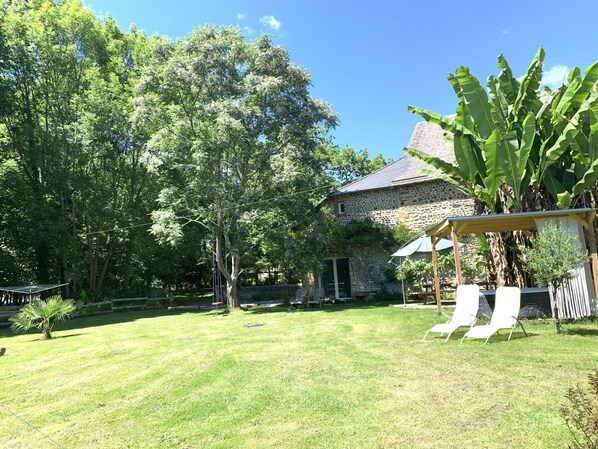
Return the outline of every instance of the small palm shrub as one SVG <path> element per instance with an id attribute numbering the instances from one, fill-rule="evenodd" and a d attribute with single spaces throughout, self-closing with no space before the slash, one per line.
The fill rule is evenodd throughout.
<path id="1" fill-rule="evenodd" d="M 36 328 L 42 331 L 43 339 L 51 339 L 53 334 L 51 334 L 54 324 L 67 318 L 75 311 L 76 307 L 72 300 L 64 300 L 59 296 L 52 296 L 47 301 L 39 300 L 35 300 L 21 308 L 19 314 L 8 319 L 12 322 L 11 329 L 16 332 L 24 332 L 32 328 Z"/>

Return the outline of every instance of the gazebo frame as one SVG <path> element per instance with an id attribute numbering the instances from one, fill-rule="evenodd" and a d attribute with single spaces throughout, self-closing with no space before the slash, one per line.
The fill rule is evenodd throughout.
<path id="1" fill-rule="evenodd" d="M 596 216 L 596 209 L 583 208 L 585 209 L 576 209 L 500 214 L 472 216 L 449 217 L 442 222 L 427 230 L 426 234 L 432 238 L 432 254 L 435 296 L 439 315 L 442 313 L 437 253 L 435 245 L 441 238 L 450 236 L 453 243 L 457 285 L 463 284 L 458 240 L 458 236 L 464 234 L 477 234 L 489 232 L 524 231 L 532 231 L 537 230 L 536 219 L 567 218 L 573 218 L 586 230 L 587 240 L 590 249 L 592 277 L 595 291 L 598 295 L 598 260 L 596 238 L 592 224 Z"/>

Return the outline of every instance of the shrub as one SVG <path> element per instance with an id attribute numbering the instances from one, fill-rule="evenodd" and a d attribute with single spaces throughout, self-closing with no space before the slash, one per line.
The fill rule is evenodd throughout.
<path id="1" fill-rule="evenodd" d="M 527 267 L 532 270 L 537 286 L 552 286 L 553 298 L 556 298 L 556 292 L 565 282 L 572 279 L 575 275 L 574 268 L 584 263 L 588 260 L 587 252 L 578 248 L 576 236 L 562 230 L 556 225 L 548 224 L 536 238 L 532 239 L 532 248 L 521 248 Z M 561 326 L 558 309 L 555 302 L 554 315 L 558 334 L 561 330 Z"/>
<path id="2" fill-rule="evenodd" d="M 569 446 L 572 449 L 598 449 L 598 369 L 588 375 L 588 388 L 583 388 L 578 385 L 574 388 L 570 388 L 566 396 L 570 404 L 561 407 L 561 412 L 567 426 L 572 433 L 573 439 Z"/>
<path id="3" fill-rule="evenodd" d="M 32 328 L 36 328 L 42 331 L 43 335 L 43 339 L 52 339 L 51 332 L 55 323 L 63 320 L 69 317 L 76 309 L 74 302 L 71 300 L 63 300 L 58 296 L 52 296 L 47 301 L 35 300 L 20 309 L 19 314 L 8 319 L 12 322 L 11 329 L 16 332 L 22 331 L 26 331 Z"/>

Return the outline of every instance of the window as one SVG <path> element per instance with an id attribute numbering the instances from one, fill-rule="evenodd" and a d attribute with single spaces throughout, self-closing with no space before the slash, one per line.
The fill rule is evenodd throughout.
<path id="1" fill-rule="evenodd" d="M 343 203 L 338 203 L 338 214 L 341 215 L 345 214 L 346 212 L 345 204 Z"/>

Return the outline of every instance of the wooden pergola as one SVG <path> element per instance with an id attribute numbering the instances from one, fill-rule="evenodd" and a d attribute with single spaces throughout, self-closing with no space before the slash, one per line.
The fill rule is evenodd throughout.
<path id="1" fill-rule="evenodd" d="M 435 296 L 439 314 L 442 313 L 437 253 L 435 247 L 436 243 L 442 238 L 450 236 L 452 240 L 454 253 L 457 285 L 463 284 L 462 278 L 461 263 L 457 236 L 465 234 L 478 234 L 490 232 L 523 231 L 533 231 L 538 229 L 536 220 L 543 219 L 574 218 L 586 231 L 588 244 L 590 249 L 592 274 L 595 292 L 598 292 L 598 260 L 596 238 L 592 224 L 596 216 L 596 210 L 586 208 L 535 212 L 529 212 L 472 216 L 450 217 L 439 224 L 427 230 L 426 234 L 431 237 L 432 245 L 432 254 Z"/>

